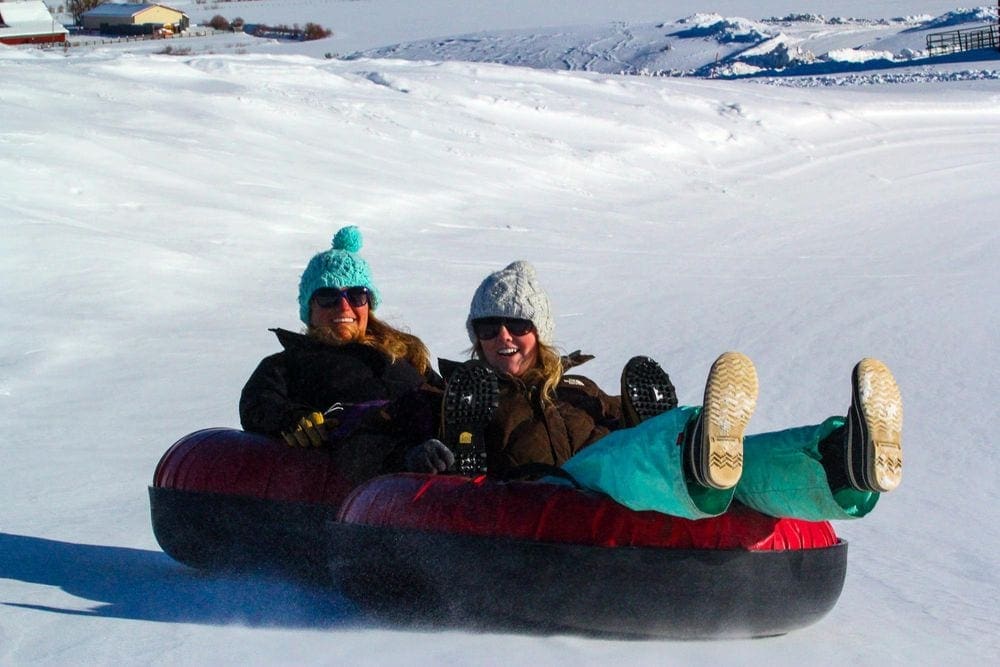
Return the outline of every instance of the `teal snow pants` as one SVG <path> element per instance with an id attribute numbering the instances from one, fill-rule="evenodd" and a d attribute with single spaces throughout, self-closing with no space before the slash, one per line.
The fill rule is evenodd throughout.
<path id="1" fill-rule="evenodd" d="M 685 428 L 700 412 L 702 408 L 684 406 L 669 411 L 631 428 L 614 431 L 576 454 L 561 466 L 585 488 L 605 493 L 618 502 L 634 510 L 652 510 L 678 517 L 697 519 L 716 516 L 725 512 L 734 499 L 764 514 L 812 521 L 859 518 L 871 511 L 878 499 L 878 493 L 844 489 L 832 492 L 820 461 L 819 443 L 845 421 L 842 417 L 832 417 L 817 425 L 747 436 L 744 440 L 744 465 L 741 479 L 735 487 L 725 490 L 705 488 L 688 479 L 684 472 L 682 443 Z"/>

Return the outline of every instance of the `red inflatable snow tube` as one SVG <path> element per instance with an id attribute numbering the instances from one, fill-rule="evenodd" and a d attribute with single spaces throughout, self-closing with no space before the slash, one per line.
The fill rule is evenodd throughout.
<path id="1" fill-rule="evenodd" d="M 600 494 L 582 491 L 564 485 L 533 482 L 496 482 L 483 477 L 473 479 L 451 476 L 393 475 L 375 479 L 358 487 L 346 500 L 337 518 L 345 523 L 547 542 L 612 547 L 653 547 L 687 549 L 738 549 L 756 551 L 822 548 L 837 544 L 837 537 L 829 522 L 813 522 L 767 516 L 738 505 L 722 516 L 699 520 L 687 520 L 650 511 L 635 512 Z"/>
<path id="2" fill-rule="evenodd" d="M 767 517 L 739 505 L 719 517 L 695 521 L 627 509 L 603 495 L 560 484 L 437 475 L 396 474 L 375 478 L 355 487 L 337 470 L 330 450 L 293 448 L 273 439 L 229 429 L 207 429 L 182 438 L 162 456 L 149 489 L 153 532 L 164 551 L 176 560 L 198 568 L 273 569 L 327 582 L 367 610 L 437 623 L 577 631 L 625 635 L 695 638 L 778 635 L 816 622 L 835 605 L 844 584 L 848 544 L 838 539 L 829 523 Z"/>
<path id="3" fill-rule="evenodd" d="M 154 473 L 153 487 L 183 491 L 250 497 L 265 500 L 284 502 L 300 502 L 338 507 L 353 486 L 334 466 L 328 449 L 291 448 L 284 443 L 265 436 L 232 429 L 212 428 L 195 432 L 177 441 L 162 457 Z"/>
<path id="4" fill-rule="evenodd" d="M 154 488 L 248 498 L 281 503 L 303 503 L 325 507 L 330 517 L 339 509 L 338 519 L 346 523 L 558 543 L 604 546 L 639 546 L 694 549 L 740 549 L 756 551 L 820 548 L 838 543 L 831 524 L 766 516 L 737 505 L 721 516 L 694 521 L 651 512 L 635 512 L 600 494 L 578 490 L 566 485 L 534 482 L 500 482 L 482 477 L 474 478 L 440 475 L 396 474 L 373 479 L 355 488 L 336 469 L 327 449 L 292 448 L 269 437 L 221 428 L 198 431 L 181 439 L 165 453 L 155 471 Z"/>

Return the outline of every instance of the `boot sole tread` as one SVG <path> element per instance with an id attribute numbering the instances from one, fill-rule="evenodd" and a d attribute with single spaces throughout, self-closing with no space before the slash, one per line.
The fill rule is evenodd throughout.
<path id="1" fill-rule="evenodd" d="M 703 429 L 700 460 L 694 461 L 695 474 L 703 485 L 718 489 L 727 489 L 736 485 L 742 473 L 744 432 L 755 409 L 758 392 L 758 380 L 755 367 L 749 357 L 737 352 L 727 352 L 720 356 L 713 365 L 708 377 L 703 405 Z"/>
<path id="2" fill-rule="evenodd" d="M 855 419 L 849 419 L 848 460 L 852 463 L 849 469 L 850 483 L 856 487 L 885 493 L 896 488 L 901 481 L 903 460 L 901 435 L 903 414 L 901 394 L 895 379 L 885 364 L 875 359 L 865 358 L 856 365 L 852 378 L 852 408 L 855 412 Z"/>

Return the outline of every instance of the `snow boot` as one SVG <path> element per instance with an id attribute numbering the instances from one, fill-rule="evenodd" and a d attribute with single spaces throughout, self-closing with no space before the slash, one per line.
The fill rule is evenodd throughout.
<path id="1" fill-rule="evenodd" d="M 485 434 L 485 428 L 499 404 L 499 389 L 496 375 L 488 366 L 477 361 L 469 361 L 458 367 L 448 379 L 442 403 L 442 440 L 455 456 L 454 473 L 471 476 L 487 473 Z"/>
<path id="2" fill-rule="evenodd" d="M 621 400 L 626 426 L 634 426 L 650 418 L 677 407 L 678 403 L 675 389 L 667 374 L 655 360 L 644 356 L 636 356 L 629 360 L 623 369 L 621 377 Z"/>
<path id="3" fill-rule="evenodd" d="M 727 489 L 736 485 L 742 473 L 744 431 L 755 408 L 758 391 L 758 381 L 755 367 L 749 358 L 739 352 L 725 352 L 713 364 L 707 377 L 702 411 L 686 444 L 688 471 L 699 485 L 716 489 Z"/>
<path id="4" fill-rule="evenodd" d="M 846 461 L 849 483 L 855 488 L 863 491 L 890 492 L 899 485 L 902 475 L 902 449 L 901 434 L 903 417 L 901 394 L 895 379 L 885 364 L 875 359 L 865 358 L 856 365 L 852 374 L 852 400 L 847 416 Z"/>

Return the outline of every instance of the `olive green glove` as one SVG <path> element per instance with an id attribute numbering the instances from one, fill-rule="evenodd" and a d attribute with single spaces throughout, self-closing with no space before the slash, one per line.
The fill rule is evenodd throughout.
<path id="1" fill-rule="evenodd" d="M 287 431 L 283 431 L 281 435 L 289 446 L 296 447 L 320 447 L 325 444 L 327 437 L 324 416 L 319 412 L 313 412 L 309 415 L 301 418 L 293 428 Z"/>

